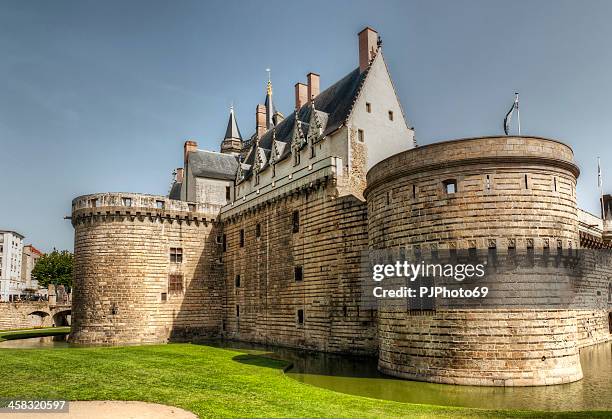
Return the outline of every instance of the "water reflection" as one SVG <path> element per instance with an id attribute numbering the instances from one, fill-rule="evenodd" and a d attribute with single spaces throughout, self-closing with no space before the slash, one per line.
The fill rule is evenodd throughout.
<path id="1" fill-rule="evenodd" d="M 68 347 L 69 345 L 67 341 L 68 334 L 60 335 L 41 337 L 22 339 L 9 340 L 0 342 L 0 348 L 19 348 L 26 349 L 39 348 L 62 347 Z"/>
<path id="2" fill-rule="evenodd" d="M 448 385 L 402 380 L 383 375 L 377 369 L 376 359 L 349 357 L 273 347 L 265 347 L 240 343 L 231 343 L 225 342 L 212 345 L 241 350 L 254 355 L 260 355 L 282 359 L 292 362 L 293 366 L 285 373 L 290 377 L 304 383 L 344 393 L 369 397 L 403 402 L 492 409 L 558 410 L 612 410 L 612 342 L 597 345 L 580 350 L 584 376 L 583 380 L 574 383 L 551 386 L 529 387 L 487 387 Z"/>

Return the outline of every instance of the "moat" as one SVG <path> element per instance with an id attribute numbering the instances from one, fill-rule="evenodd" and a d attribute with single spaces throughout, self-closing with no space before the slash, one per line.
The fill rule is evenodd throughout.
<path id="1" fill-rule="evenodd" d="M 612 410 L 612 400 L 609 396 L 612 392 L 612 341 L 581 349 L 580 355 L 585 379 L 573 383 L 551 386 L 527 387 L 482 387 L 445 385 L 396 379 L 377 372 L 376 359 L 349 357 L 275 347 L 266 347 L 234 342 L 205 342 L 206 345 L 236 350 L 245 353 L 234 358 L 237 362 L 250 363 L 254 357 L 272 357 L 293 363 L 286 373 L 288 377 L 307 384 L 353 395 L 411 403 L 493 409 L 558 410 Z M 65 335 L 0 342 L 0 348 L 69 348 Z"/>

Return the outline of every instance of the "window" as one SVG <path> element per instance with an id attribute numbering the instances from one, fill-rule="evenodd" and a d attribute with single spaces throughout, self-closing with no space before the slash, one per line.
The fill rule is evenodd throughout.
<path id="1" fill-rule="evenodd" d="M 239 318 L 240 316 L 240 306 L 238 305 L 236 305 L 236 317 Z"/>
<path id="2" fill-rule="evenodd" d="M 165 202 L 160 200 L 157 200 L 156 203 L 156 208 L 159 209 L 164 209 L 165 205 Z"/>
<path id="3" fill-rule="evenodd" d="M 360 129 L 358 131 L 358 141 L 362 143 L 365 141 L 364 138 L 364 131 Z"/>
<path id="4" fill-rule="evenodd" d="M 294 153 L 294 166 L 296 166 L 300 164 L 300 157 L 299 150 L 295 150 Z"/>
<path id="5" fill-rule="evenodd" d="M 556 177 L 553 177 L 554 190 L 556 193 L 557 189 L 557 181 Z"/>
<path id="6" fill-rule="evenodd" d="M 256 238 L 260 238 L 261 236 L 261 225 L 262 224 L 258 223 L 256 225 Z"/>
<path id="7" fill-rule="evenodd" d="M 456 180 L 452 179 L 447 180 L 443 181 L 444 191 L 448 194 L 453 194 L 457 192 L 457 185 Z"/>
<path id="8" fill-rule="evenodd" d="M 240 275 L 236 275 L 235 278 L 235 288 L 240 288 L 241 286 L 241 277 Z"/>
<path id="9" fill-rule="evenodd" d="M 316 148 L 315 144 L 312 144 L 310 148 L 311 152 L 310 158 L 314 158 L 316 155 Z"/>
<path id="10" fill-rule="evenodd" d="M 371 113 L 371 103 L 366 102 L 366 109 L 367 113 Z"/>
<path id="11" fill-rule="evenodd" d="M 274 164 L 272 164 L 272 172 L 271 177 L 275 177 L 276 173 L 276 169 L 275 171 L 276 165 Z"/>
<path id="12" fill-rule="evenodd" d="M 170 248 L 170 261 L 173 263 L 182 263 L 183 259 L 183 249 L 181 248 Z"/>
<path id="13" fill-rule="evenodd" d="M 486 179 L 485 186 L 486 190 L 490 190 L 491 188 L 491 186 L 490 175 L 486 175 Z"/>
<path id="14" fill-rule="evenodd" d="M 260 176 L 258 172 L 255 175 L 254 180 L 254 184 L 255 186 L 259 185 L 260 181 Z"/>
<path id="15" fill-rule="evenodd" d="M 416 185 L 413 184 L 412 187 L 412 197 L 415 198 L 416 198 Z"/>
<path id="16" fill-rule="evenodd" d="M 388 117 L 390 121 L 393 121 L 394 120 L 394 116 L 393 111 L 388 111 Z"/>
<path id="17" fill-rule="evenodd" d="M 161 300 L 162 302 L 166 302 L 167 300 L 167 293 L 161 293 Z"/>
<path id="18" fill-rule="evenodd" d="M 97 199 L 91 199 L 90 201 L 92 209 L 93 208 L 97 207 Z"/>
<path id="19" fill-rule="evenodd" d="M 303 325 L 304 323 L 304 310 L 302 309 L 298 309 L 297 312 L 297 324 L 299 325 Z"/>
<path id="20" fill-rule="evenodd" d="M 168 290 L 170 294 L 179 294 L 183 292 L 183 276 L 179 274 L 170 274 L 169 277 Z"/>
<path id="21" fill-rule="evenodd" d="M 222 244 L 222 237 L 221 235 L 217 235 L 216 238 L 216 243 L 218 244 Z"/>
<path id="22" fill-rule="evenodd" d="M 222 239 L 222 251 L 225 252 L 227 251 L 227 239 L 226 234 L 223 234 Z"/>
<path id="23" fill-rule="evenodd" d="M 244 229 L 241 229 L 240 232 L 240 247 L 244 247 L 244 242 L 245 238 Z"/>
<path id="24" fill-rule="evenodd" d="M 525 174 L 524 177 L 524 185 L 525 189 L 529 189 L 528 178 L 527 174 Z"/>
<path id="25" fill-rule="evenodd" d="M 132 199 L 128 197 L 123 197 L 122 200 L 122 205 L 127 207 L 131 207 L 132 201 Z"/>
<path id="26" fill-rule="evenodd" d="M 295 233 L 299 233 L 300 227 L 300 221 L 299 212 L 300 211 L 297 210 L 293 211 L 292 220 L 292 232 Z"/>
<path id="27" fill-rule="evenodd" d="M 231 188 L 230 186 L 226 186 L 226 201 L 230 201 L 231 199 Z"/>
<path id="28" fill-rule="evenodd" d="M 195 212 L 196 208 L 196 205 L 192 203 L 188 204 L 188 211 L 191 212 Z"/>
<path id="29" fill-rule="evenodd" d="M 303 279 L 303 267 L 301 266 L 295 266 L 294 269 L 294 280 L 297 281 L 302 281 Z"/>

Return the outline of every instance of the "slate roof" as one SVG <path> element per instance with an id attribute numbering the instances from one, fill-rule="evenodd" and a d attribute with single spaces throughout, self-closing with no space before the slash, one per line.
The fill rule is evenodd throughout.
<path id="1" fill-rule="evenodd" d="M 172 185 L 168 197 L 175 200 L 180 200 L 181 196 L 181 190 L 182 184 L 181 182 L 177 182 L 175 181 Z"/>
<path id="2" fill-rule="evenodd" d="M 242 140 L 242 137 L 236 121 L 235 115 L 232 107 L 230 110 L 230 114 L 226 131 L 224 138 L 225 139 L 238 139 Z"/>
<path id="3" fill-rule="evenodd" d="M 363 81 L 368 71 L 362 72 L 357 68 L 315 97 L 314 102 L 316 111 L 327 114 L 327 123 L 323 132 L 324 136 L 332 133 L 342 126 L 348 117 Z M 277 142 L 291 143 L 296 114 L 295 111 L 272 129 L 268 130 L 259 141 L 259 147 L 268 150 L 272 149 L 273 131 Z M 298 120 L 302 122 L 301 126 L 306 136 L 312 107 L 308 102 L 297 111 Z M 252 166 L 254 161 L 254 153 L 255 141 L 244 162 Z M 281 159 L 290 153 L 290 147 L 286 147 L 280 158 Z M 250 170 L 245 173 L 245 179 L 250 175 Z M 321 117 L 319 113 L 320 119 L 324 122 Z"/>
<path id="4" fill-rule="evenodd" d="M 189 171 L 196 177 L 201 177 L 226 180 L 235 180 L 238 167 L 238 162 L 236 157 L 232 155 L 202 150 L 197 150 L 188 154 L 188 159 Z"/>

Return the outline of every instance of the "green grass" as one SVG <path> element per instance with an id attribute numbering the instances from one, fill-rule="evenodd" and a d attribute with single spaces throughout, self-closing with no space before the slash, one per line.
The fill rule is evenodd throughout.
<path id="1" fill-rule="evenodd" d="M 287 377 L 283 372 L 286 362 L 239 351 L 192 344 L 171 344 L 167 345 L 103 348 L 5 349 L 0 349 L 0 382 L 11 383 L 0 387 L 0 398 L 56 398 L 74 400 L 138 400 L 176 406 L 192 411 L 202 417 L 375 417 L 381 418 L 402 417 L 588 417 L 609 417 L 610 412 L 548 413 L 509 411 L 497 411 L 420 405 L 378 400 L 338 393 L 304 384 Z"/>
<path id="2" fill-rule="evenodd" d="M 0 332 L 0 341 L 20 339 L 40 337 L 48 336 L 52 336 L 65 334 L 70 332 L 70 327 L 52 327 L 48 328 L 24 329 L 18 329 Z"/>

